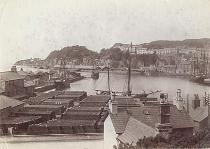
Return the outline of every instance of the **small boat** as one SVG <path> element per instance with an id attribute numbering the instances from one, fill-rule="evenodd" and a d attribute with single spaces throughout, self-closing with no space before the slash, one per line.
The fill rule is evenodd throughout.
<path id="1" fill-rule="evenodd" d="M 60 80 L 55 80 L 54 84 L 55 82 L 55 89 L 58 90 L 63 90 L 67 88 L 70 88 L 70 84 L 68 80 L 58 79 Z"/>
<path id="2" fill-rule="evenodd" d="M 190 80 L 190 81 L 198 83 L 204 83 L 204 79 L 205 79 L 207 78 L 203 75 L 199 75 L 195 76 L 192 76 Z"/>
<path id="3" fill-rule="evenodd" d="M 205 80 L 204 78 L 204 84 L 209 85 L 210 85 L 210 78 L 206 78 Z"/>
<path id="4" fill-rule="evenodd" d="M 93 70 L 91 76 L 91 78 L 96 79 L 94 80 L 99 79 L 99 72 L 95 70 Z"/>

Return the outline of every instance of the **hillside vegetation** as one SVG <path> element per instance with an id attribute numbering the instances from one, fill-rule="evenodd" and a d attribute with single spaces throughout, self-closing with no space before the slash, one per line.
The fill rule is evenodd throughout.
<path id="1" fill-rule="evenodd" d="M 210 38 L 203 38 L 199 39 L 186 39 L 181 41 L 177 41 L 161 40 L 153 41 L 149 43 L 145 44 L 143 44 L 143 47 L 150 48 L 174 48 L 178 47 L 187 48 L 210 48 Z"/>

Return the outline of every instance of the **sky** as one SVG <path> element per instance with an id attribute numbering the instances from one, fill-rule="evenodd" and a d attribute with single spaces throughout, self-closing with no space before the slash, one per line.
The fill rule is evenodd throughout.
<path id="1" fill-rule="evenodd" d="M 59 50 L 66 46 L 80 45 L 99 52 L 103 48 L 109 48 L 115 43 L 131 43 L 137 44 L 159 40 L 181 40 L 189 38 L 210 38 L 210 0 L 0 0 L 0 67 L 10 65 L 18 60 L 37 57 L 44 59 L 52 50 Z"/>

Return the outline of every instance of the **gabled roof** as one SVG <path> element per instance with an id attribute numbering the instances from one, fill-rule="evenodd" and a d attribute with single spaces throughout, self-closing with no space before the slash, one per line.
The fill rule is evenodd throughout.
<path id="1" fill-rule="evenodd" d="M 11 98 L 6 96 L 0 95 L 0 110 L 3 109 L 10 107 L 15 107 L 19 105 L 24 104 L 24 102 Z"/>
<path id="2" fill-rule="evenodd" d="M 9 71 L 5 71 L 7 72 L 0 72 L 0 81 L 6 81 L 13 80 L 24 79 L 24 76 L 22 76 L 19 74 L 15 72 Z"/>
<path id="3" fill-rule="evenodd" d="M 194 127 L 193 119 L 192 119 L 186 111 L 184 108 L 182 111 L 178 110 L 176 106 L 174 105 L 172 105 L 171 108 L 171 118 L 170 120 L 173 128 L 185 128 Z"/>
<path id="4" fill-rule="evenodd" d="M 123 133 L 126 127 L 129 117 L 131 117 L 144 124 L 154 129 L 155 129 L 155 124 L 159 123 L 160 111 L 160 107 L 159 105 L 157 106 L 150 106 L 132 107 L 126 108 L 126 111 L 120 111 L 116 114 L 110 114 L 111 119 L 114 127 L 117 134 L 122 133 Z M 180 128 L 190 128 L 194 127 L 193 121 L 192 119 L 185 110 L 181 111 L 178 110 L 176 106 L 172 105 L 171 104 L 170 111 L 170 122 L 172 126 L 173 129 Z"/>
<path id="5" fill-rule="evenodd" d="M 32 76 L 34 74 L 32 72 L 28 72 L 21 70 L 17 72 L 18 74 L 25 77 L 28 76 Z"/>
<path id="6" fill-rule="evenodd" d="M 208 117 L 208 106 L 204 106 L 206 107 L 199 107 L 195 109 L 190 111 L 190 115 L 194 121 L 200 122 L 206 118 Z"/>
<path id="7" fill-rule="evenodd" d="M 130 117 L 128 121 L 127 125 L 123 134 L 118 136 L 117 139 L 118 139 L 125 144 L 128 143 L 133 145 L 137 145 L 135 144 L 137 143 L 139 139 L 143 138 L 145 135 L 145 137 L 154 136 L 155 134 L 155 129 L 137 120 L 132 117 Z"/>
<path id="8" fill-rule="evenodd" d="M 124 131 L 130 116 L 129 115 L 127 112 L 128 111 L 122 111 L 124 112 L 120 112 L 116 114 L 111 114 L 110 112 L 110 117 L 112 121 L 115 131 L 117 134 L 122 134 Z"/>

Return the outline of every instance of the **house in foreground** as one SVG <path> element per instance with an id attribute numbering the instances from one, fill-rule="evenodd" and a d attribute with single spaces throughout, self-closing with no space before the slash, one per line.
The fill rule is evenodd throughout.
<path id="1" fill-rule="evenodd" d="M 0 94 L 11 97 L 17 99 L 21 100 L 34 95 L 34 85 L 33 81 L 31 81 L 25 80 L 25 77 L 21 75 L 17 72 L 17 69 L 14 65 L 11 69 L 11 71 L 0 72 Z"/>
<path id="2" fill-rule="evenodd" d="M 108 149 L 113 149 L 114 145 L 118 146 L 119 143 L 136 145 L 137 141 L 143 137 L 147 137 L 154 136 L 158 134 L 162 135 L 164 137 L 168 137 L 170 134 L 178 132 L 182 133 L 184 135 L 188 135 L 193 133 L 194 124 L 192 119 L 185 110 L 182 106 L 183 100 L 178 98 L 174 103 L 175 105 L 168 103 L 163 97 L 159 104 L 147 106 L 144 105 L 139 107 L 130 107 L 128 106 L 123 108 L 118 106 L 117 102 L 115 100 L 111 100 L 109 104 L 109 115 L 105 121 L 104 126 L 104 147 Z"/>

